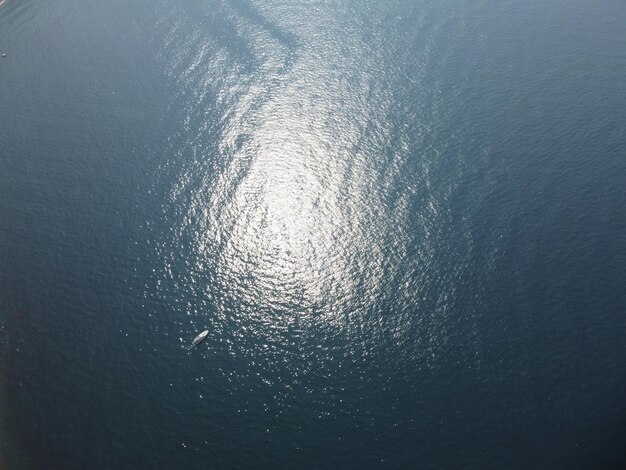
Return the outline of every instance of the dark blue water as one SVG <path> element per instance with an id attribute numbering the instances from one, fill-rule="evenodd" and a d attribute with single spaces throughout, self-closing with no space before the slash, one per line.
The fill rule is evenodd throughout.
<path id="1" fill-rule="evenodd" d="M 0 108 L 0 467 L 44 469 L 294 468 L 618 468 L 626 465 L 626 172 L 626 8 L 622 1 L 370 1 L 188 0 L 173 1 L 7 0 L 0 12 Z M 186 350 L 195 335 L 206 328 L 211 334 L 197 351 Z"/>

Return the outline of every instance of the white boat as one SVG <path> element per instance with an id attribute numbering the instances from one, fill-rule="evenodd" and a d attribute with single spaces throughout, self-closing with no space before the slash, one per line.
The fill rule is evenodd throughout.
<path id="1" fill-rule="evenodd" d="M 209 332 L 210 331 L 206 330 L 196 336 L 193 341 L 191 347 L 194 348 L 196 347 L 207 338 Z"/>

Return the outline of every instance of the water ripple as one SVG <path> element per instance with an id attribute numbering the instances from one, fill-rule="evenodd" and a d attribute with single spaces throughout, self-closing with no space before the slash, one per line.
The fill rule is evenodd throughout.
<path id="1" fill-rule="evenodd" d="M 396 44 L 390 44 L 382 23 L 364 24 L 374 18 L 390 19 L 394 7 L 376 14 L 343 7 L 341 14 L 329 14 L 328 5 L 256 4 L 240 2 L 221 4 L 219 14 L 227 19 L 229 39 L 206 27 L 206 18 L 219 13 L 201 9 L 185 15 L 178 9 L 162 21 L 160 61 L 175 84 L 171 111 L 183 125 L 170 141 L 172 159 L 163 166 L 159 184 L 166 182 L 170 189 L 163 206 L 164 231 L 156 245 L 156 254 L 164 263 L 155 295 L 180 313 L 176 335 L 187 336 L 209 324 L 214 343 L 226 342 L 229 354 L 267 362 L 263 380 L 274 382 L 276 375 L 309 371 L 321 357 L 341 363 L 388 357 L 426 367 L 432 366 L 448 343 L 457 294 L 455 288 L 470 267 L 471 225 L 468 219 L 457 221 L 451 205 L 463 167 L 448 159 L 454 154 L 454 141 L 442 146 L 439 135 L 453 118 L 438 92 L 429 62 L 447 60 L 431 52 L 431 43 L 446 27 L 422 15 L 417 18 L 423 36 L 398 36 Z M 424 64 L 417 65 L 389 61 L 389 47 L 415 47 L 416 40 L 423 42 L 410 58 L 420 57 Z M 396 355 L 378 356 L 375 351 L 391 347 L 400 349 Z M 400 100 L 398 93 L 409 93 L 415 101 L 411 108 Z M 180 27 L 195 32 L 182 38 L 177 32 Z M 298 366 L 298 356 L 311 358 Z M 398 83 L 409 83 L 410 89 L 398 88 Z M 290 372 L 282 368 L 288 356 Z M 405 125 L 396 127 L 400 114 Z M 454 231 L 456 240 L 446 241 Z"/>

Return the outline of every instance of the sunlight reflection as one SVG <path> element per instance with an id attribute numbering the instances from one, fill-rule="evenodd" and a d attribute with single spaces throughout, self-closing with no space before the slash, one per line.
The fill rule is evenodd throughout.
<path id="1" fill-rule="evenodd" d="M 320 138 L 310 130 L 316 123 L 289 114 L 295 107 L 280 103 L 280 112 L 268 112 L 247 144 L 256 154 L 245 177 L 226 208 L 222 208 L 234 221 L 221 256 L 225 266 L 223 283 L 234 283 L 242 276 L 250 279 L 248 295 L 274 309 L 293 307 L 303 309 L 320 308 L 325 303 L 324 296 L 332 291 L 336 299 L 348 296 L 355 290 L 355 267 L 350 265 L 359 251 L 365 250 L 363 234 L 359 234 L 359 212 L 347 210 L 351 203 L 340 190 L 346 168 L 342 161 L 327 151 Z"/>

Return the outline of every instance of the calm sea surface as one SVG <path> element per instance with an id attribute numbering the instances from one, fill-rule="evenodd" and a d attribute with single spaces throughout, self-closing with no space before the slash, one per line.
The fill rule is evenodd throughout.
<path id="1" fill-rule="evenodd" d="M 1 467 L 35 469 L 403 468 L 610 469 L 626 466 L 626 4 L 621 0 L 481 0 L 475 1 L 293 0 L 6 0 L 0 12 L 0 106 L 0 303 Z M 194 336 L 207 328 L 209 337 L 195 352 L 187 349 Z"/>

